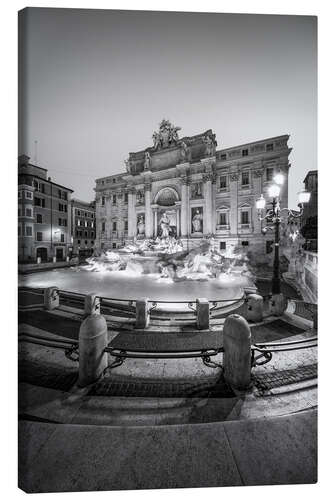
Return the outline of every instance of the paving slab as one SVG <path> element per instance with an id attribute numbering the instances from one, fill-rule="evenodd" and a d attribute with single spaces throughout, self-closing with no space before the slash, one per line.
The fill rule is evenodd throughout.
<path id="1" fill-rule="evenodd" d="M 300 484 L 317 482 L 317 411 L 307 411 L 282 417 L 231 422 L 224 426 L 243 482 L 248 485 Z"/>
<path id="2" fill-rule="evenodd" d="M 242 484 L 223 426 L 221 423 L 213 428 L 208 427 L 176 426 L 117 428 L 111 427 L 59 425 L 47 442 L 47 446 L 42 447 L 28 474 L 20 477 L 20 487 L 28 492 L 48 492 L 139 489 L 188 487 L 229 486 Z M 35 433 L 39 434 L 40 424 L 28 423 L 27 428 L 35 426 Z"/>

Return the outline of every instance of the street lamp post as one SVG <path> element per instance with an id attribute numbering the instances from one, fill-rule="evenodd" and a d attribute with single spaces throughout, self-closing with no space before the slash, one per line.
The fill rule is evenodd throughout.
<path id="1" fill-rule="evenodd" d="M 273 179 L 274 183 L 269 187 L 268 194 L 271 199 L 272 208 L 264 215 L 263 214 L 266 205 L 266 201 L 263 195 L 257 200 L 256 205 L 259 220 L 273 223 L 273 229 L 271 226 L 267 226 L 262 229 L 262 233 L 266 234 L 268 230 L 274 230 L 274 258 L 273 269 L 272 288 L 271 290 L 273 295 L 281 293 L 280 266 L 280 257 L 279 253 L 280 239 L 280 225 L 282 220 L 282 214 L 285 210 L 288 223 L 297 218 L 299 218 L 303 215 L 304 204 L 308 202 L 310 198 L 310 193 L 303 191 L 299 193 L 299 201 L 301 209 L 299 213 L 296 212 L 288 208 L 280 208 L 280 198 L 279 198 L 281 187 L 284 181 L 283 173 L 277 172 Z"/>

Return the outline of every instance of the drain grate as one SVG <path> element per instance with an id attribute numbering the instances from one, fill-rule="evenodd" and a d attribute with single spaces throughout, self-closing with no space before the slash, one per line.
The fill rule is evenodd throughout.
<path id="1" fill-rule="evenodd" d="M 89 396 L 100 396 L 149 397 L 153 398 L 160 397 L 166 398 L 185 397 L 230 397 L 235 396 L 233 392 L 221 377 L 217 382 L 212 381 L 194 382 L 168 382 L 158 381 L 150 382 L 137 380 L 132 382 L 114 380 L 110 377 L 106 377 L 95 385 L 91 390 Z"/>
<path id="2" fill-rule="evenodd" d="M 253 383 L 256 387 L 260 393 L 268 391 L 275 388 L 290 384 L 299 383 L 303 381 L 308 380 L 313 378 L 317 378 L 317 363 L 309 365 L 300 367 L 293 369 L 285 370 L 271 373 L 259 374 L 253 374 L 252 377 Z"/>

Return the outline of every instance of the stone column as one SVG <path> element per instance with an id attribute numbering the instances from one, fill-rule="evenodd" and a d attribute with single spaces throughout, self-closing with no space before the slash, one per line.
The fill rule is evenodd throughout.
<path id="1" fill-rule="evenodd" d="M 152 209 L 151 211 L 151 183 L 145 183 L 145 234 L 146 238 L 151 238 L 153 234 Z"/>
<path id="2" fill-rule="evenodd" d="M 254 204 L 252 208 L 252 213 L 254 233 L 257 234 L 261 234 L 261 222 L 259 221 L 256 206 L 256 201 L 260 196 L 262 193 L 262 181 L 263 171 L 262 169 L 258 169 L 253 171 L 253 191 L 255 196 L 254 199 Z"/>
<path id="3" fill-rule="evenodd" d="M 190 216 L 188 212 L 188 202 L 189 204 L 188 195 L 188 181 L 187 177 L 182 177 L 181 180 L 181 236 L 183 237 L 187 237 L 188 233 L 188 220 Z"/>
<path id="4" fill-rule="evenodd" d="M 181 236 L 180 235 L 180 216 L 181 202 L 176 202 L 176 215 L 177 233 L 177 237 Z"/>
<path id="5" fill-rule="evenodd" d="M 205 195 L 205 204 L 204 208 L 205 212 L 204 217 L 204 223 L 203 232 L 206 236 L 207 235 L 212 233 L 212 174 L 208 174 L 203 176 L 204 185 L 205 187 L 204 191 Z"/>
<path id="6" fill-rule="evenodd" d="M 158 229 L 157 224 L 157 219 L 158 205 L 151 205 L 152 212 L 153 216 L 153 237 L 156 238 L 157 236 Z"/>
<path id="7" fill-rule="evenodd" d="M 212 219 L 211 217 L 212 223 L 212 234 L 214 234 L 215 236 L 216 230 L 216 223 L 217 225 L 216 218 L 217 214 L 216 213 L 216 195 L 217 191 L 216 186 L 217 176 L 215 172 L 212 177 Z"/>
<path id="8" fill-rule="evenodd" d="M 236 172 L 232 172 L 229 177 L 230 181 L 229 186 L 230 184 L 230 228 L 231 236 L 236 237 L 238 232 L 238 184 L 239 174 Z"/>
<path id="9" fill-rule="evenodd" d="M 129 188 L 128 205 L 128 236 L 129 238 L 133 238 L 136 234 L 136 214 L 135 210 L 136 196 L 136 191 L 134 187 Z"/>

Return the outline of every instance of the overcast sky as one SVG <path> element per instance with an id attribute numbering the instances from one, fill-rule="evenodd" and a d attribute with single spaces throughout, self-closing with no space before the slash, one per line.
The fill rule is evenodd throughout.
<path id="1" fill-rule="evenodd" d="M 94 199 L 95 178 L 125 171 L 123 161 L 130 151 L 141 150 L 153 144 L 151 137 L 163 117 L 182 128 L 179 135 L 193 135 L 211 128 L 216 134 L 219 149 L 283 134 L 290 134 L 291 159 L 289 198 L 291 207 L 296 207 L 297 193 L 302 187 L 306 172 L 317 168 L 317 64 L 316 17 L 178 13 L 98 10 L 42 9 L 36 8 L 27 11 L 21 54 L 23 60 L 19 152 L 35 158 L 34 141 L 38 141 L 37 156 L 38 164 L 47 169 L 54 181 L 74 189 L 74 196 L 89 201 Z"/>

